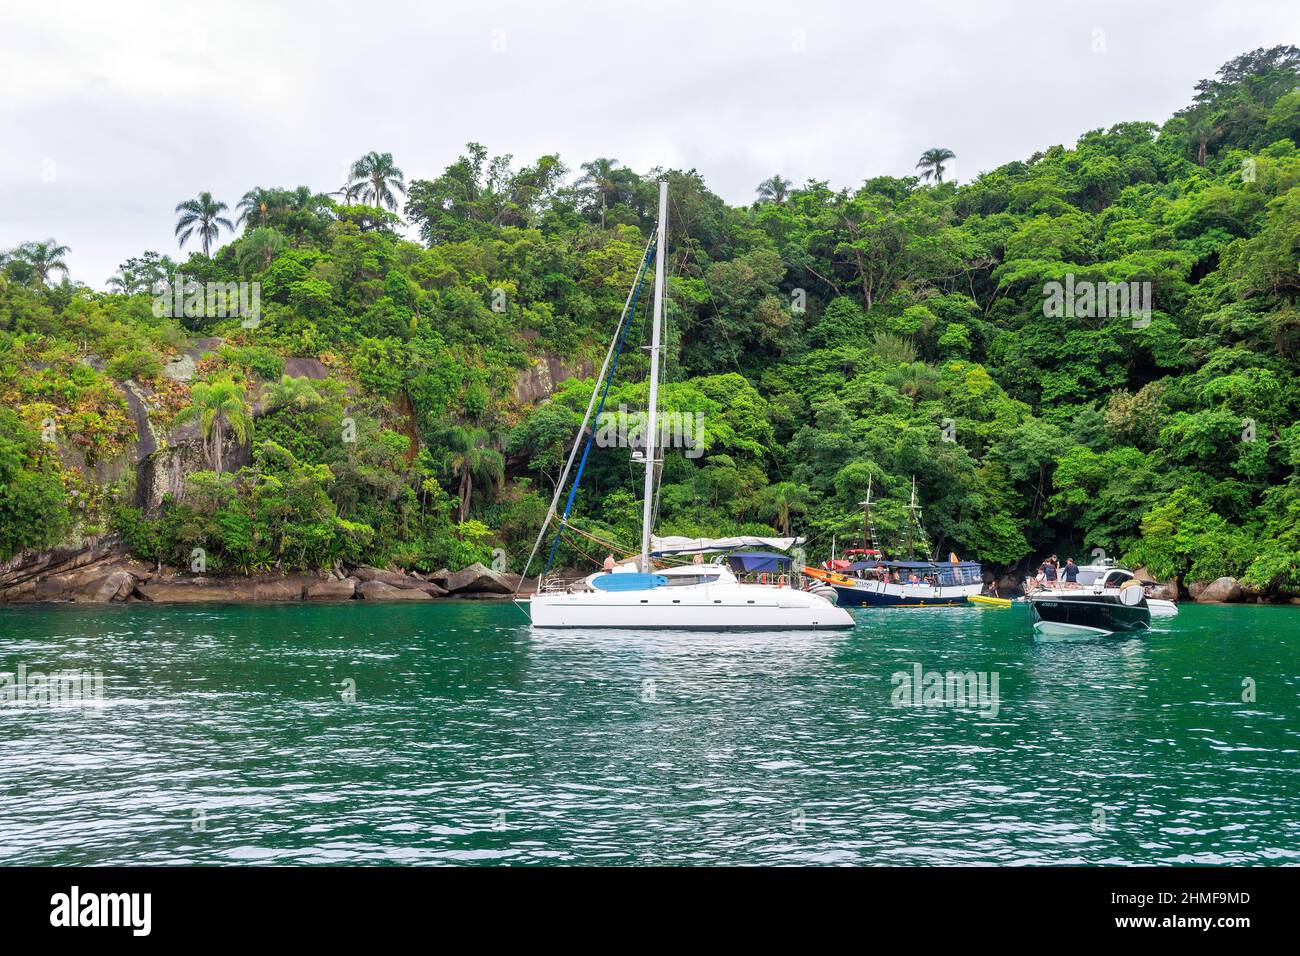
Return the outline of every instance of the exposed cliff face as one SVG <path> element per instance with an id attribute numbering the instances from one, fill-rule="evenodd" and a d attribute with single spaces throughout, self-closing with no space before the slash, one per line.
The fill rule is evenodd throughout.
<path id="1" fill-rule="evenodd" d="M 595 374 L 595 364 L 589 361 L 566 362 L 562 357 L 551 352 L 544 352 L 534 360 L 532 367 L 519 371 L 514 390 L 515 400 L 521 404 L 533 404 L 550 396 L 559 384 L 570 378 L 588 378 Z"/>
<path id="2" fill-rule="evenodd" d="M 185 477 L 209 467 L 203 453 L 201 441 L 193 437 L 168 444 L 140 462 L 137 467 L 136 487 L 134 500 L 137 507 L 150 511 L 157 509 L 167 495 L 178 501 L 183 495 Z M 228 441 L 223 451 L 223 462 L 230 461 L 229 468 L 236 468 L 247 461 L 247 450 L 234 448 L 234 443 Z M 236 463 L 235 458 L 244 459 Z"/>

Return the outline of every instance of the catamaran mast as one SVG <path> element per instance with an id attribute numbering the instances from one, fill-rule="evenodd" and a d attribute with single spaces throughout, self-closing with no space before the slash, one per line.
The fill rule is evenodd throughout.
<path id="1" fill-rule="evenodd" d="M 645 459 L 646 473 L 644 487 L 642 539 L 640 561 L 640 569 L 644 574 L 650 571 L 650 542 L 652 530 L 657 433 L 657 398 L 659 379 L 660 334 L 662 318 L 665 263 L 668 184 L 666 180 L 660 182 L 652 330 L 649 358 L 650 370 L 648 406 L 645 436 Z"/>

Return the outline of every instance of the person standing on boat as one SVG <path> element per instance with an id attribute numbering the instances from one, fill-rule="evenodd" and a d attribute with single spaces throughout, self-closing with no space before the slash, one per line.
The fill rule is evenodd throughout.
<path id="1" fill-rule="evenodd" d="M 613 572 L 617 563 L 612 553 L 608 553 L 603 563 L 603 570 L 607 573 Z"/>
<path id="2" fill-rule="evenodd" d="M 1065 587 L 1068 589 L 1074 589 L 1078 587 L 1077 580 L 1078 572 L 1078 568 L 1073 558 L 1069 558 L 1063 570 L 1063 574 L 1065 581 Z"/>
<path id="3" fill-rule="evenodd" d="M 1049 588 L 1056 588 L 1058 582 L 1057 567 L 1050 558 L 1043 566 L 1044 580 L 1045 586 Z"/>

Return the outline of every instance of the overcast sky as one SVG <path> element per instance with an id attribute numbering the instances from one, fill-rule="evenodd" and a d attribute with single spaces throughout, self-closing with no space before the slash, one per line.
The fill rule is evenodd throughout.
<path id="1" fill-rule="evenodd" d="M 70 247 L 71 277 L 100 288 L 122 260 L 148 249 L 176 254 L 174 206 L 206 188 L 232 207 L 252 185 L 338 189 L 348 163 L 370 149 L 391 152 L 409 180 L 436 176 L 471 139 L 525 163 L 554 151 L 572 168 L 595 156 L 610 156 L 641 172 L 657 165 L 698 169 L 713 189 L 735 205 L 752 201 L 756 184 L 771 173 L 853 187 L 872 175 L 910 175 L 921 151 L 935 145 L 953 149 L 959 179 L 1123 120 L 1161 121 L 1189 102 L 1194 83 L 1240 52 L 1300 40 L 1295 2 L 923 2 L 617 2 L 273 2 L 0 0 L 0 249 L 49 236 Z"/>

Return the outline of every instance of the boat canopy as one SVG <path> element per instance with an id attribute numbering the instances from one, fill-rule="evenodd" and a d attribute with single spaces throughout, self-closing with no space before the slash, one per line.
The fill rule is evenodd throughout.
<path id="1" fill-rule="evenodd" d="M 793 559 L 787 555 L 769 552 L 734 552 L 725 556 L 726 562 L 734 573 L 783 572 L 788 571 Z"/>
<path id="2" fill-rule="evenodd" d="M 654 536 L 651 540 L 651 554 L 658 556 L 673 554 L 689 554 L 725 551 L 729 552 L 747 548 L 767 548 L 777 551 L 787 551 L 804 542 L 804 537 L 784 537 L 739 536 L 720 538 L 690 538 L 682 536 L 672 536 L 662 537 Z"/>

